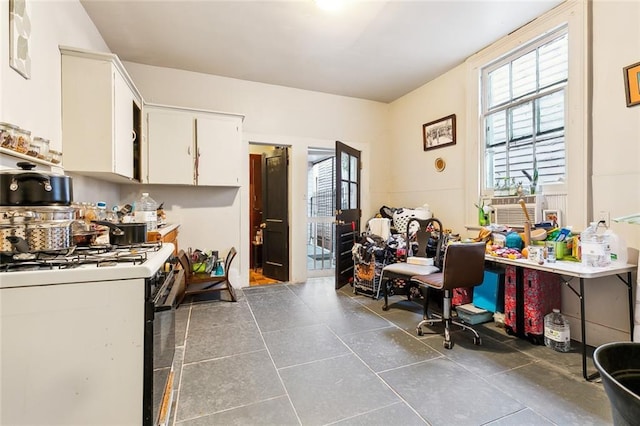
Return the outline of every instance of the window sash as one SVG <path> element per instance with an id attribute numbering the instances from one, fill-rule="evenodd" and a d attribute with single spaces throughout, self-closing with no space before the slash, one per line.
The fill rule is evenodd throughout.
<path id="1" fill-rule="evenodd" d="M 485 171 L 484 188 L 491 189 L 503 184 L 505 180 L 510 184 L 529 183 L 524 171 L 532 175 L 535 157 L 539 175 L 538 184 L 562 181 L 565 177 L 566 163 L 566 145 L 564 137 L 566 87 L 568 79 L 568 34 L 565 26 L 492 63 L 482 69 L 482 98 L 481 104 L 484 144 Z M 535 72 L 526 72 L 535 66 Z"/>

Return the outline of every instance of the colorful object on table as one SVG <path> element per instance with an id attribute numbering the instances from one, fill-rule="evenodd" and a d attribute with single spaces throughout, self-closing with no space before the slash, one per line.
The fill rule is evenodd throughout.
<path id="1" fill-rule="evenodd" d="M 523 248 L 523 240 L 520 235 L 516 232 L 510 232 L 510 233 L 506 235 L 505 246 L 508 248 L 514 248 L 520 250 Z"/>

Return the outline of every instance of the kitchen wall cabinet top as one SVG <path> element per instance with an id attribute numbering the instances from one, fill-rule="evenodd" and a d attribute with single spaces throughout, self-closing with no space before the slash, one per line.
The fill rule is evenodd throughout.
<path id="1" fill-rule="evenodd" d="M 240 173 L 244 159 L 242 145 L 242 126 L 244 115 L 154 104 L 145 104 L 144 109 L 146 120 L 146 143 L 143 150 L 147 159 L 146 183 L 157 184 L 212 186 L 227 186 L 236 187 L 240 186 Z"/>
<path id="2" fill-rule="evenodd" d="M 62 59 L 62 119 L 63 153 L 65 170 L 110 181 L 121 182 L 141 181 L 141 128 L 143 99 L 117 56 L 109 53 L 99 53 L 74 48 L 60 47 Z"/>

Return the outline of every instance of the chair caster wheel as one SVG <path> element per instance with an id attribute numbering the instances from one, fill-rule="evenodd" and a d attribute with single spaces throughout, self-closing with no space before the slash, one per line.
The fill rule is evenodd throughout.
<path id="1" fill-rule="evenodd" d="M 479 337 L 475 337 L 474 335 L 473 341 L 474 345 L 481 345 L 482 343 L 481 338 Z"/>
<path id="2" fill-rule="evenodd" d="M 443 345 L 445 349 L 452 349 L 454 345 L 452 341 L 443 341 Z"/>
<path id="3" fill-rule="evenodd" d="M 389 309 L 390 308 L 386 305 L 385 304 L 382 308 L 383 311 L 388 311 Z"/>
<path id="4" fill-rule="evenodd" d="M 424 332 L 423 334 L 423 331 L 421 327 L 417 327 L 416 331 L 418 336 L 423 336 Z"/>

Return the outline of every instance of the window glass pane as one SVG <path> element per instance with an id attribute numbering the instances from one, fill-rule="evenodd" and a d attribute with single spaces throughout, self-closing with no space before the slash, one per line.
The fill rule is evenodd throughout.
<path id="1" fill-rule="evenodd" d="M 561 129 L 560 131 L 552 132 L 537 140 L 535 147 L 537 164 L 539 176 L 539 183 L 550 183 L 563 181 L 565 178 L 565 147 L 564 133 Z"/>
<path id="2" fill-rule="evenodd" d="M 506 143 L 507 138 L 506 123 L 506 111 L 501 111 L 490 115 L 486 119 L 486 144 L 488 147 L 493 145 Z"/>
<path id="3" fill-rule="evenodd" d="M 492 108 L 509 100 L 510 99 L 509 82 L 509 64 L 506 64 L 488 74 L 488 95 L 487 99 L 488 103 L 488 108 Z"/>
<path id="4" fill-rule="evenodd" d="M 563 81 L 566 81 L 568 77 L 568 37 L 565 33 L 565 35 L 540 47 L 539 50 L 539 84 L 540 88 L 548 87 Z"/>
<path id="5" fill-rule="evenodd" d="M 341 207 L 339 207 L 343 210 L 348 210 L 349 208 L 349 183 L 346 181 L 342 181 L 341 184 Z"/>
<path id="6" fill-rule="evenodd" d="M 543 97 L 538 100 L 539 118 L 539 133 L 545 133 L 550 131 L 564 128 L 564 94 L 562 90 Z"/>
<path id="7" fill-rule="evenodd" d="M 350 194 L 350 208 L 353 209 L 357 209 L 358 205 L 357 194 L 357 184 L 355 183 L 351 183 Z"/>
<path id="8" fill-rule="evenodd" d="M 513 61 L 512 70 L 512 75 L 513 97 L 514 99 L 536 92 L 536 52 L 533 51 Z"/>
<path id="9" fill-rule="evenodd" d="M 565 29 L 522 47 L 499 61 L 502 65 L 494 69 L 495 65 L 491 65 L 483 71 L 481 89 L 488 104 L 483 109 L 484 125 L 484 162 L 484 188 L 501 188 L 521 182 L 526 189 L 530 181 L 524 172 L 532 176 L 534 160 L 538 171 L 538 183 L 560 182 L 566 178 L 565 110 L 565 90 L 568 80 L 568 37 Z"/>
<path id="10" fill-rule="evenodd" d="M 344 180 L 348 180 L 350 175 L 349 172 L 349 154 L 342 152 L 341 155 L 341 178 Z"/>
<path id="11" fill-rule="evenodd" d="M 513 141 L 532 136 L 533 132 L 533 119 L 532 102 L 528 102 L 524 104 L 510 109 L 511 129 L 512 134 L 510 139 Z"/>
<path id="12" fill-rule="evenodd" d="M 350 180 L 353 182 L 357 182 L 358 178 L 357 157 L 353 156 L 350 156 L 350 172 L 351 172 L 350 176 Z"/>
<path id="13" fill-rule="evenodd" d="M 499 186 L 498 178 L 503 178 L 507 176 L 506 161 L 506 145 L 502 145 L 498 146 L 495 146 L 490 149 L 487 149 L 486 153 L 487 175 L 486 184 L 487 188 L 493 188 L 497 185 Z"/>

